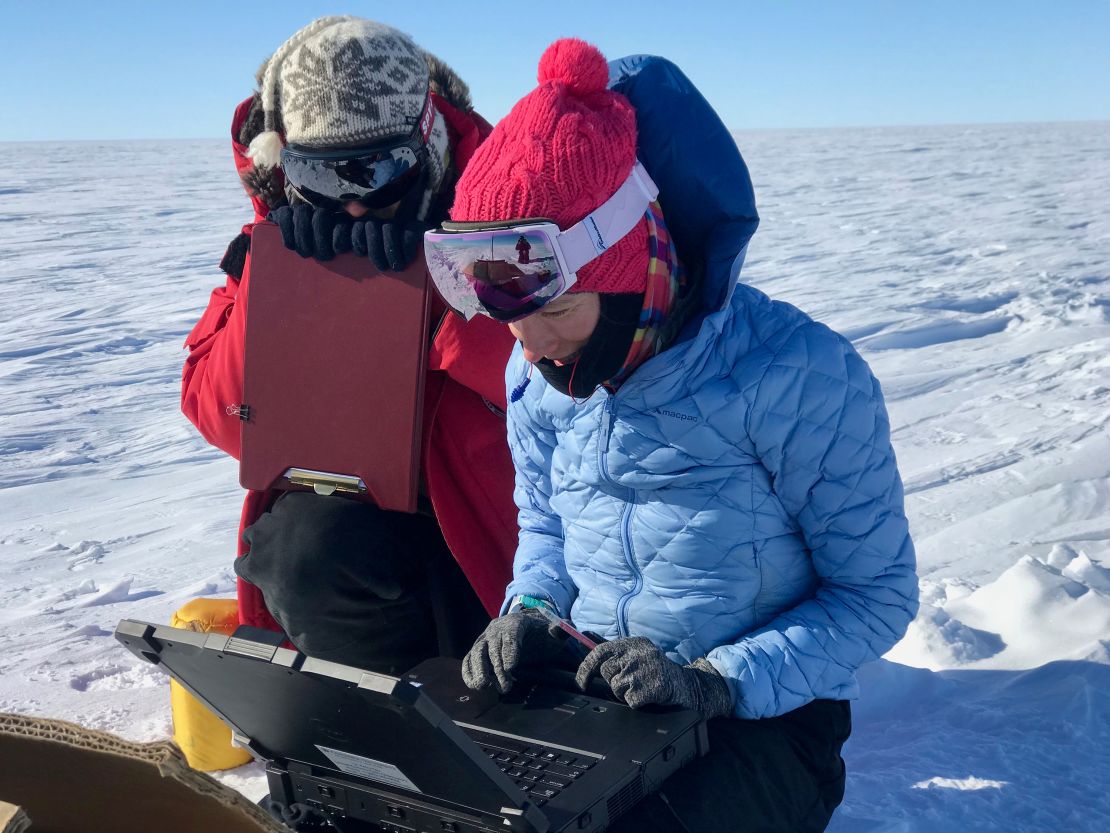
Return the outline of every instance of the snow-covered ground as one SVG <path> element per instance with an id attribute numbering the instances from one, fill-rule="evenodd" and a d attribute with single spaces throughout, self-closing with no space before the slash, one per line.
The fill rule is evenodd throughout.
<path id="1" fill-rule="evenodd" d="M 830 829 L 837 832 L 1100 831 L 1110 829 L 1110 211 L 1110 123 L 741 133 L 738 137 L 757 185 L 763 221 L 752 247 L 745 279 L 848 334 L 873 366 L 886 392 L 919 557 L 924 605 L 906 638 L 882 661 L 865 667 L 848 759 L 848 794 Z M 225 142 L 5 144 L 0 165 L 0 710 L 56 716 L 142 740 L 170 734 L 165 678 L 119 649 L 110 634 L 120 617 L 162 621 L 193 596 L 232 594 L 231 562 L 240 503 L 236 465 L 203 443 L 176 409 L 182 341 L 220 277 L 214 265 L 248 213 Z M 254 764 L 222 777 L 254 798 L 265 788 Z"/>

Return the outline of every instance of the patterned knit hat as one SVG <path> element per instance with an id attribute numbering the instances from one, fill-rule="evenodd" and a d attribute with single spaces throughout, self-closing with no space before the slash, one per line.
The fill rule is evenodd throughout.
<path id="1" fill-rule="evenodd" d="M 456 198 L 450 217 L 458 222 L 547 217 L 566 230 L 609 199 L 625 181 L 635 163 L 637 139 L 635 112 L 625 96 L 607 89 L 609 73 L 606 60 L 597 48 L 579 39 L 561 39 L 550 46 L 539 60 L 538 88 L 519 101 L 476 152 L 456 186 Z M 645 291 L 648 267 L 648 235 L 646 218 L 621 240 L 577 272 L 579 279 L 571 291 L 621 293 Z"/>
<path id="2" fill-rule="evenodd" d="M 280 152 L 285 142 L 317 148 L 363 147 L 391 137 L 409 136 L 418 124 L 429 96 L 429 70 L 425 55 L 406 34 L 380 23 L 348 15 L 319 18 L 290 37 L 267 61 L 262 77 L 260 93 L 265 116 L 265 129 L 250 142 L 248 154 L 259 168 L 272 168 L 280 164 Z M 444 176 L 449 142 L 444 117 L 436 113 L 429 141 L 431 168 L 429 193 L 434 193 Z"/>

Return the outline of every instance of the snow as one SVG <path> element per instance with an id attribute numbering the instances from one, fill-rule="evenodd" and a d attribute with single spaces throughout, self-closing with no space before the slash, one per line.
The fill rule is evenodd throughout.
<path id="1" fill-rule="evenodd" d="M 887 399 L 920 565 L 923 608 L 904 639 L 885 658 L 862 669 L 854 733 L 844 752 L 849 774 L 845 800 L 829 828 L 836 833 L 929 833 L 955 830 L 1102 831 L 1110 828 L 1110 436 L 1110 124 L 1021 125 L 752 132 L 737 135 L 754 177 L 763 220 L 750 250 L 745 279 L 849 335 L 880 377 Z M 249 213 L 223 141 L 12 144 L 0 160 L 0 601 L 0 710 L 60 717 L 143 741 L 169 736 L 171 728 L 165 677 L 117 647 L 112 631 L 121 617 L 162 621 L 195 596 L 232 596 L 231 564 L 241 499 L 236 464 L 205 444 L 177 411 L 182 342 L 220 278 L 215 263 Z M 220 777 L 254 799 L 266 792 L 261 768 L 253 764 Z"/>

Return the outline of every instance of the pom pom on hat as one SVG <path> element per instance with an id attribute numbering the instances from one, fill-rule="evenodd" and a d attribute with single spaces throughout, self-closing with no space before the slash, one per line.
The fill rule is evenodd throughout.
<path id="1" fill-rule="evenodd" d="M 538 70 L 538 81 L 541 85 L 550 81 L 564 84 L 572 91 L 580 95 L 601 92 L 607 89 L 609 78 L 608 65 L 602 53 L 594 46 L 582 40 L 573 38 L 566 38 L 555 42 L 546 49 L 540 60 Z"/>
<path id="2" fill-rule="evenodd" d="M 253 160 L 256 166 L 263 168 L 273 168 L 279 165 L 281 160 L 281 151 L 284 146 L 280 134 L 273 130 L 266 130 L 259 134 L 250 142 L 246 155 Z"/>
<path id="3" fill-rule="evenodd" d="M 547 217 L 566 230 L 608 200 L 626 180 L 636 161 L 637 130 L 634 110 L 625 96 L 608 89 L 609 68 L 600 50 L 579 39 L 562 39 L 549 46 L 539 61 L 538 87 L 518 102 L 474 154 L 456 186 L 456 199 L 450 215 L 457 222 Z M 641 220 L 628 234 L 578 271 L 578 280 L 571 291 L 620 293 L 644 291 L 647 283 L 648 237 L 646 220 Z"/>

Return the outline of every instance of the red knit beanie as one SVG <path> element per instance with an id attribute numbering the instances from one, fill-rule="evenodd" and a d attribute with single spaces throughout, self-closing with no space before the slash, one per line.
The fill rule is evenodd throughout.
<path id="1" fill-rule="evenodd" d="M 563 39 L 551 44 L 540 59 L 538 74 L 539 87 L 519 101 L 474 154 L 458 182 L 451 217 L 456 222 L 497 221 L 520 218 L 551 218 L 565 231 L 608 200 L 626 180 L 635 163 L 637 139 L 635 112 L 625 96 L 607 89 L 609 75 L 607 61 L 596 47 L 577 39 Z M 625 237 L 578 271 L 578 281 L 571 291 L 616 293 L 641 292 L 646 288 L 648 264 L 648 236 L 646 220 L 641 220 Z"/>

